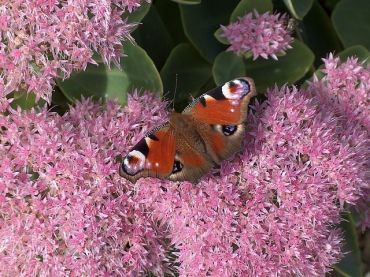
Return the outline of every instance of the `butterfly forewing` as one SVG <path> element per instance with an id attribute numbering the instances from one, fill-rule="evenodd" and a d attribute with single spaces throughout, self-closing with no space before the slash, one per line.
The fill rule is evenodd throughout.
<path id="1" fill-rule="evenodd" d="M 175 145 L 176 141 L 173 128 L 168 124 L 167 124 L 157 128 L 148 134 L 134 146 L 124 159 L 120 168 L 120 175 L 133 182 L 134 182 L 141 177 L 145 177 L 149 176 L 163 178 L 169 176 L 172 171 L 175 152 Z"/>

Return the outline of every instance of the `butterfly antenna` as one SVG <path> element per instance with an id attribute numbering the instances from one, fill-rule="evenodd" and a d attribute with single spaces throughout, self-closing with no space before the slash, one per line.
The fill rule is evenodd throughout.
<path id="1" fill-rule="evenodd" d="M 175 102 L 177 90 L 178 80 L 178 75 L 176 72 L 175 83 L 175 87 L 173 99 L 172 104 L 172 110 L 175 110 L 174 105 L 175 107 Z"/>

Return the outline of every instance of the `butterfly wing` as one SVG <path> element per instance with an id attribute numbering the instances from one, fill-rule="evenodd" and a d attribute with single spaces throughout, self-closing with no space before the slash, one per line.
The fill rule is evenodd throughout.
<path id="1" fill-rule="evenodd" d="M 125 157 L 120 167 L 120 175 L 134 183 L 140 178 L 149 176 L 161 178 L 165 178 L 169 176 L 173 169 L 176 149 L 175 142 L 176 144 L 174 130 L 168 123 L 155 129 L 149 133 L 135 145 Z"/>
<path id="2" fill-rule="evenodd" d="M 213 166 L 213 163 L 198 151 L 196 147 L 191 146 L 188 139 L 184 137 L 184 132 L 179 132 L 178 129 L 172 127 L 170 123 L 168 123 L 155 129 L 149 133 L 135 145 L 125 157 L 120 167 L 120 175 L 125 178 L 134 183 L 141 177 L 154 177 L 176 181 L 182 181 L 187 180 L 194 183 L 198 179 Z M 176 122 L 171 122 L 175 124 Z"/>
<path id="3" fill-rule="evenodd" d="M 243 140 L 245 132 L 245 121 L 247 116 L 248 106 L 251 98 L 256 95 L 255 85 L 253 80 L 249 78 L 238 78 L 225 83 L 224 85 L 216 88 L 202 95 L 186 108 L 182 113 L 191 115 L 196 123 L 193 125 L 197 127 L 197 131 L 206 143 L 208 153 L 216 163 L 228 158 L 236 152 L 241 150 Z"/>
<path id="4" fill-rule="evenodd" d="M 182 181 L 186 180 L 191 182 L 196 183 L 198 179 L 210 170 L 214 165 L 211 159 L 206 155 L 205 151 L 203 151 L 203 147 L 199 147 L 198 142 L 193 138 L 198 135 L 194 130 L 178 133 L 176 136 L 176 151 L 174 163 L 173 170 L 168 179 L 175 181 Z"/>
<path id="5" fill-rule="evenodd" d="M 138 142 L 125 157 L 120 168 L 120 175 L 134 183 L 140 178 L 149 176 L 181 181 L 185 180 L 196 182 L 200 177 L 211 169 L 215 163 L 219 163 L 241 149 L 245 130 L 244 122 L 246 118 L 249 101 L 256 94 L 253 80 L 249 78 L 238 78 L 204 94 L 185 109 L 182 114 L 172 113 L 168 123 L 155 129 Z"/>
<path id="6" fill-rule="evenodd" d="M 245 77 L 232 80 L 219 87 L 205 93 L 198 98 L 183 111 L 184 114 L 190 114 L 197 120 L 203 123 L 211 124 L 232 125 L 236 125 L 241 124 L 245 120 L 249 103 L 251 98 L 256 95 L 254 81 L 250 78 Z"/>

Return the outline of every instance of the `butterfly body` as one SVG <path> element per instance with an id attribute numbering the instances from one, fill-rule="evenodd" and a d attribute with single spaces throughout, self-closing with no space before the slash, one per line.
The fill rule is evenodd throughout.
<path id="1" fill-rule="evenodd" d="M 245 132 L 245 122 L 250 98 L 256 95 L 253 80 L 249 78 L 239 78 L 229 82 L 202 95 L 192 103 L 181 113 L 172 112 L 169 117 L 169 121 L 153 130 L 136 144 L 124 159 L 120 168 L 120 175 L 133 182 L 142 177 L 150 176 L 164 179 L 195 182 L 213 167 L 242 149 L 242 143 Z"/>

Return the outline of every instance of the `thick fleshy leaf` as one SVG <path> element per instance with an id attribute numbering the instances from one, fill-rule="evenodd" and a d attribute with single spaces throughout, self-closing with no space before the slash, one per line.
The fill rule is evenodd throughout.
<path id="1" fill-rule="evenodd" d="M 171 0 L 174 2 L 181 4 L 192 5 L 196 4 L 200 4 L 201 2 L 201 0 Z"/>
<path id="2" fill-rule="evenodd" d="M 172 48 L 178 44 L 184 42 L 189 42 L 185 35 L 182 24 L 179 5 L 174 2 L 170 1 L 156 1 L 154 5 L 171 38 L 172 38 L 174 44 L 173 44 Z"/>
<path id="3" fill-rule="evenodd" d="M 82 96 L 87 97 L 92 97 L 98 99 L 112 99 L 117 101 L 122 104 L 125 104 L 127 99 L 127 93 L 136 88 L 140 90 L 145 89 L 158 93 L 162 93 L 163 89 L 160 77 L 152 61 L 143 49 L 136 45 L 127 42 L 124 46 L 124 52 L 127 56 L 121 58 L 121 62 L 122 70 L 116 68 L 110 69 L 104 64 L 94 65 L 89 65 L 86 70 L 81 72 L 72 74 L 70 78 L 64 81 L 58 81 L 59 87 L 70 101 L 74 101 Z"/>
<path id="4" fill-rule="evenodd" d="M 241 77 L 245 76 L 245 69 L 243 59 L 241 56 L 238 56 L 231 52 L 221 52 L 216 58 L 212 70 L 213 75 L 216 85 L 220 85 L 234 78 Z"/>
<path id="5" fill-rule="evenodd" d="M 332 18 L 333 24 L 341 40 L 345 47 L 359 44 L 364 46 L 370 51 L 370 0 L 341 0 L 336 6 L 332 14 Z"/>
<path id="6" fill-rule="evenodd" d="M 223 34 L 223 30 L 220 28 L 222 27 L 218 28 L 214 34 L 214 35 L 219 42 L 223 44 L 228 45 L 230 44 L 226 38 L 221 34 Z"/>
<path id="7" fill-rule="evenodd" d="M 245 63 L 246 74 L 254 79 L 258 90 L 262 92 L 268 87 L 272 87 L 275 83 L 278 85 L 282 85 L 286 83 L 292 84 L 302 78 L 311 68 L 314 60 L 314 56 L 312 52 L 305 44 L 297 40 L 292 43 L 293 49 L 288 50 L 286 55 L 278 57 L 278 61 L 271 59 L 265 60 L 261 58 L 254 61 L 250 59 L 246 60 Z"/>
<path id="8" fill-rule="evenodd" d="M 255 10 L 259 13 L 261 14 L 270 11 L 272 11 L 273 7 L 272 1 L 270 0 L 241 0 L 234 10 L 233 11 L 230 17 L 230 22 L 234 22 L 239 18 L 237 17 L 241 17 L 250 12 L 252 12 Z"/>
<path id="9" fill-rule="evenodd" d="M 314 1 L 312 8 L 310 10 L 299 25 L 298 28 L 301 32 L 301 36 L 306 45 L 315 53 L 315 66 L 319 66 L 322 62 L 321 59 L 326 56 L 330 52 L 337 52 L 342 51 L 341 44 L 331 23 L 330 19 L 324 10 L 317 1 Z"/>
<path id="10" fill-rule="evenodd" d="M 163 21 L 161 17 L 158 12 L 156 5 L 152 5 L 148 13 L 143 20 L 140 28 L 137 28 L 133 34 L 133 36 L 138 45 L 144 49 L 152 59 L 155 64 L 157 68 L 161 68 L 165 62 L 168 56 L 172 49 L 175 45 L 173 40 L 167 28 L 168 26 Z M 177 4 L 170 2 L 176 6 Z"/>
<path id="11" fill-rule="evenodd" d="M 108 98 L 113 99 L 122 104 L 126 104 L 126 94 L 130 83 L 126 73 L 116 68 L 109 70 L 106 65 L 102 64 L 97 65 L 88 65 L 85 71 L 71 74 L 71 77 L 63 81 L 58 82 L 59 87 L 68 99 L 73 102 L 84 97 L 92 97 L 96 99 L 104 99 Z"/>
<path id="12" fill-rule="evenodd" d="M 180 5 L 181 16 L 184 26 L 184 30 L 186 35 L 193 45 L 208 62 L 212 63 L 217 54 L 225 49 L 225 46 L 218 42 L 214 36 L 214 32 L 222 25 L 227 25 L 229 22 L 229 16 L 238 3 L 238 0 L 203 0 L 201 4 L 197 5 Z"/>
<path id="13" fill-rule="evenodd" d="M 284 0 L 284 2 L 286 6 L 294 18 L 302 20 L 304 17 L 308 12 L 311 8 L 314 1 L 315 0 Z"/>
<path id="14" fill-rule="evenodd" d="M 361 266 L 361 255 L 354 221 L 350 213 L 345 213 L 342 218 L 341 228 L 344 234 L 344 238 L 345 238 L 344 242 L 343 253 L 347 253 L 345 255 L 339 263 L 335 265 L 334 269 L 344 276 L 357 277 L 362 277 Z"/>
<path id="15" fill-rule="evenodd" d="M 164 92 L 168 100 L 173 100 L 175 90 L 176 92 L 175 105 L 179 111 L 188 104 L 191 95 L 195 97 L 198 96 L 201 90 L 207 83 L 211 76 L 211 65 L 207 63 L 191 45 L 187 43 L 182 43 L 175 47 L 171 53 L 161 71 L 161 75 L 164 86 Z"/>
<path id="16" fill-rule="evenodd" d="M 56 112 L 60 114 L 64 114 L 65 112 L 69 110 L 69 106 L 71 103 L 71 102 L 63 93 L 57 85 L 54 89 L 52 96 L 51 108 L 50 106 L 51 111 Z"/>
<path id="17" fill-rule="evenodd" d="M 14 108 L 20 108 L 23 110 L 29 110 L 34 107 L 38 105 L 37 101 L 36 103 L 36 98 L 35 94 L 31 92 L 30 93 L 23 91 L 19 91 L 21 92 L 14 92 L 12 95 L 13 101 L 11 102 L 11 106 Z M 43 102 L 44 105 L 45 103 L 45 101 L 41 101 Z"/>
<path id="18" fill-rule="evenodd" d="M 366 63 L 370 63 L 370 53 L 364 46 L 360 45 L 355 45 L 357 46 L 354 46 L 347 48 L 338 54 L 338 55 L 342 61 L 345 61 L 347 58 L 352 57 L 356 57 L 361 61 L 365 61 Z"/>
<path id="19" fill-rule="evenodd" d="M 131 43 L 125 43 L 123 49 L 124 52 L 127 56 L 121 58 L 121 66 L 123 70 L 127 75 L 130 81 L 130 84 L 128 88 L 129 92 L 134 89 L 145 89 L 157 93 L 161 94 L 163 91 L 163 85 L 159 73 L 156 68 L 153 62 L 147 54 L 145 50 L 138 46 Z"/>
<path id="20" fill-rule="evenodd" d="M 140 23 L 144 17 L 145 17 L 149 10 L 151 6 L 151 4 L 143 1 L 143 2 L 140 7 L 135 10 L 132 12 L 131 13 L 127 11 L 123 13 L 122 17 L 128 20 L 127 21 L 127 22 L 132 23 Z M 135 29 L 140 25 L 137 25 L 133 28 Z"/>

